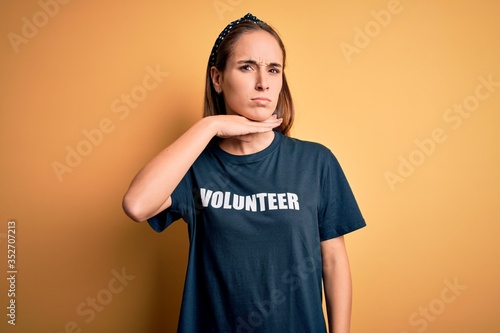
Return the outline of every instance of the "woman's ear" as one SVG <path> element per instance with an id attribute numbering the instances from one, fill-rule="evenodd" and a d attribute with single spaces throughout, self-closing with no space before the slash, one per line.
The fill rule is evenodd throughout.
<path id="1" fill-rule="evenodd" d="M 212 83 L 216 92 L 219 94 L 222 92 L 221 84 L 222 82 L 222 72 L 221 72 L 214 66 L 212 66 L 210 70 L 211 77 Z"/>

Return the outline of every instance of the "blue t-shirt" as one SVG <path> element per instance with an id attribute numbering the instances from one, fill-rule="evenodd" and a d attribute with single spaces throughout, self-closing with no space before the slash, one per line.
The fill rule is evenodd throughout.
<path id="1" fill-rule="evenodd" d="M 319 144 L 298 140 L 275 132 L 274 140 L 267 148 L 254 154 L 240 156 L 228 154 L 212 141 L 200 155 L 172 194 L 172 206 L 147 221 L 159 233 L 176 220 L 182 218 L 188 225 L 190 248 L 178 332 L 195 333 L 255 333 L 260 332 L 285 333 L 326 333 L 322 304 L 322 270 L 320 242 L 346 234 L 366 225 L 339 163 L 329 149 Z"/>

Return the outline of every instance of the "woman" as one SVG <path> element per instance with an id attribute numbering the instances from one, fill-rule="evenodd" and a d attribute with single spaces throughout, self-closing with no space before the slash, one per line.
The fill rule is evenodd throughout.
<path id="1" fill-rule="evenodd" d="M 242 18 L 229 24 L 216 41 L 207 66 L 204 117 L 149 162 L 134 179 L 124 198 L 123 205 L 125 212 L 135 221 L 147 220 L 153 229 L 160 232 L 177 219 L 183 218 L 188 226 L 190 249 L 178 332 L 272 332 L 326 332 L 322 306 L 322 289 L 324 285 L 330 332 L 341 333 L 349 332 L 351 305 L 351 278 L 343 235 L 366 225 L 345 177 L 334 155 L 322 145 L 288 137 L 294 114 L 293 105 L 284 72 L 286 53 L 281 39 L 270 26 L 248 13 Z"/>

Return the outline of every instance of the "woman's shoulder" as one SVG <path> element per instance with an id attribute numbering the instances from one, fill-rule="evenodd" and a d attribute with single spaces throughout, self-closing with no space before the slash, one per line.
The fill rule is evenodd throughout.
<path id="1" fill-rule="evenodd" d="M 302 151 L 304 154 L 308 154 L 333 155 L 333 153 L 328 147 L 321 143 L 313 141 L 301 139 L 294 137 L 287 136 L 283 136 L 282 140 L 285 146 L 289 146 L 289 148 Z"/>

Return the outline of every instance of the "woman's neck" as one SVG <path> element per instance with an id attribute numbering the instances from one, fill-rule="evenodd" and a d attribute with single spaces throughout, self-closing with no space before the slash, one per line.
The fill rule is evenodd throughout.
<path id="1" fill-rule="evenodd" d="M 250 134 L 238 137 L 225 138 L 218 143 L 221 149 L 230 154 L 237 155 L 247 155 L 259 152 L 263 150 L 269 146 L 273 142 L 275 134 L 274 131 L 263 133 L 258 133 Z"/>

